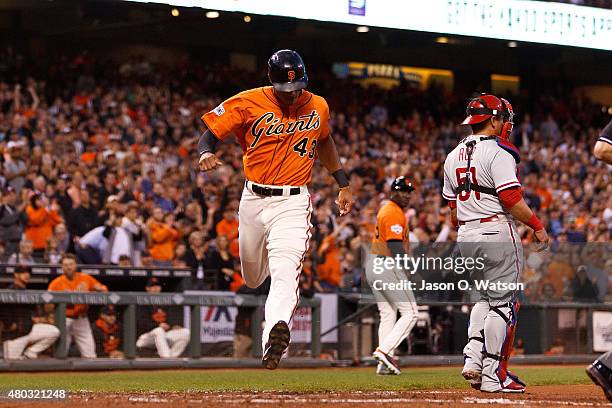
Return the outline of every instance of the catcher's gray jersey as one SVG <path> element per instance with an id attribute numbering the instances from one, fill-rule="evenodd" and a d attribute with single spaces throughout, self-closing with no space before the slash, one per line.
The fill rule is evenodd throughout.
<path id="1" fill-rule="evenodd" d="M 447 155 L 444 165 L 444 176 L 443 195 L 445 199 L 452 201 L 456 200 L 458 220 L 463 222 L 490 217 L 496 214 L 506 213 L 497 196 L 472 190 L 468 192 L 458 190 L 459 185 L 464 183 L 466 176 L 470 178 L 471 183 L 484 187 L 493 188 L 498 193 L 506 188 L 521 187 L 517 175 L 517 168 L 515 158 L 506 150 L 498 145 L 497 140 L 476 135 L 470 135 L 461 141 L 457 147 Z M 468 159 L 466 142 L 475 141 L 469 172 L 467 168 Z"/>

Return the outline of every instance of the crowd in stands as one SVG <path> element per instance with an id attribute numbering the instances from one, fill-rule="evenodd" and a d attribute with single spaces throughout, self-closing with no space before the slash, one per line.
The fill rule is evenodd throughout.
<path id="1" fill-rule="evenodd" d="M 184 289 L 238 290 L 242 284 L 238 254 L 238 205 L 244 182 L 240 146 L 231 142 L 222 144 L 219 151 L 225 165 L 213 174 L 197 172 L 197 141 L 203 127 L 200 116 L 234 93 L 247 88 L 266 85 L 265 76 L 218 66 L 205 66 L 185 60 L 170 69 L 136 58 L 119 65 L 99 60 L 85 52 L 73 57 L 58 56 L 45 64 L 34 64 L 12 49 L 3 50 L 0 67 L 0 186 L 2 193 L 0 211 L 0 260 L 17 264 L 58 263 L 63 253 L 75 253 L 80 263 L 192 268 L 193 276 Z M 441 192 L 442 164 L 446 154 L 468 130 L 459 126 L 467 100 L 433 85 L 424 90 L 406 82 L 391 90 L 360 87 L 350 80 L 330 80 L 330 73 L 310 74 L 313 90 L 327 98 L 331 109 L 331 127 L 344 166 L 350 176 L 356 203 L 351 214 L 340 219 L 334 204 L 338 190 L 329 174 L 319 164 L 315 167 L 310 188 L 315 209 L 310 250 L 304 265 L 304 286 L 320 292 L 360 291 L 360 247 L 370 242 L 375 215 L 394 177 L 406 174 L 416 187 L 408 213 L 412 247 L 456 239 Z M 563 261 L 565 245 L 588 243 L 601 252 L 612 234 L 612 186 L 609 167 L 594 160 L 591 151 L 597 135 L 609 118 L 600 105 L 562 89 L 510 98 L 519 116 L 512 139 L 522 152 L 521 174 L 526 200 L 541 218 L 554 238 L 554 250 L 546 255 L 528 256 L 527 280 L 533 284 L 531 296 L 547 295 L 547 299 L 577 298 L 592 290 L 601 301 L 607 292 L 607 275 L 612 265 L 605 263 L 605 254 L 576 258 L 561 282 L 548 281 L 549 269 Z M 518 227 L 525 245 L 532 239 L 529 229 Z M 590 289 L 576 266 L 584 264 Z"/>

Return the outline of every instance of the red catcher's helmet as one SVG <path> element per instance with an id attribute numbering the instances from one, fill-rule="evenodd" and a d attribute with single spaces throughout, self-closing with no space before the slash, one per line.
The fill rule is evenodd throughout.
<path id="1" fill-rule="evenodd" d="M 462 124 L 467 125 L 480 123 L 485 121 L 494 116 L 500 117 L 503 120 L 504 124 L 500 137 L 504 139 L 508 139 L 512 131 L 513 127 L 514 112 L 512 106 L 506 99 L 497 97 L 489 94 L 482 94 L 480 97 L 472 99 L 468 104 L 466 111 L 466 117 Z"/>

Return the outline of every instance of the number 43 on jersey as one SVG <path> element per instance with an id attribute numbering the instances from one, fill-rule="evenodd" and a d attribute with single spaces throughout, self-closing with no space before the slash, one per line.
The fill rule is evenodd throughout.
<path id="1" fill-rule="evenodd" d="M 313 159 L 315 155 L 317 143 L 317 139 L 313 139 L 310 143 L 309 147 L 309 141 L 308 137 L 304 137 L 293 146 L 293 151 L 300 155 L 300 157 L 304 157 L 307 153 L 309 159 Z"/>

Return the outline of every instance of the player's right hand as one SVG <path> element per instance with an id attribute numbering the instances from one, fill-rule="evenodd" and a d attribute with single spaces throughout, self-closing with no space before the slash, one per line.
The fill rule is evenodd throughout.
<path id="1" fill-rule="evenodd" d="M 210 152 L 205 152 L 200 156 L 199 163 L 199 167 L 200 171 L 204 171 L 205 172 L 213 170 L 220 166 L 224 164 L 214 153 Z"/>
<path id="2" fill-rule="evenodd" d="M 349 213 L 353 204 L 353 200 L 351 191 L 350 187 L 346 187 L 340 189 L 336 203 L 338 205 L 340 216 L 343 216 Z"/>
<path id="3" fill-rule="evenodd" d="M 537 246 L 536 244 L 536 251 L 539 252 L 548 249 L 550 243 L 550 239 L 545 229 L 542 229 L 534 232 L 534 235 L 538 244 Z"/>

